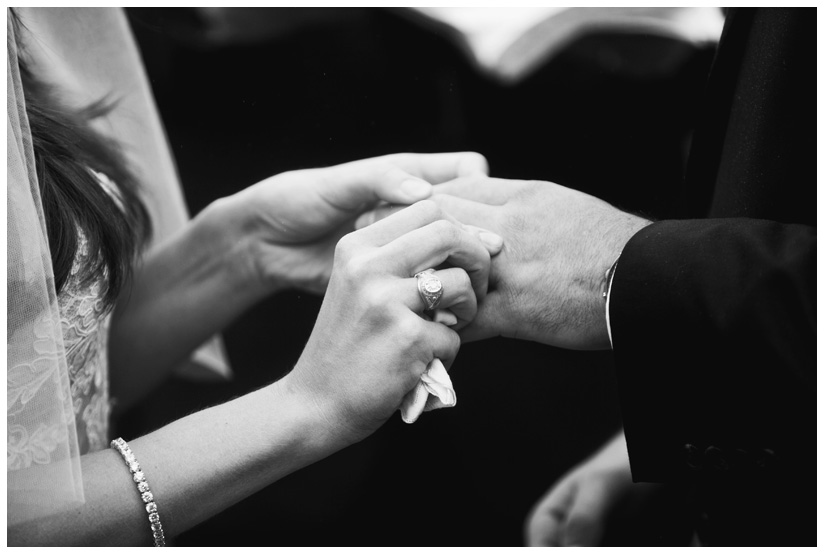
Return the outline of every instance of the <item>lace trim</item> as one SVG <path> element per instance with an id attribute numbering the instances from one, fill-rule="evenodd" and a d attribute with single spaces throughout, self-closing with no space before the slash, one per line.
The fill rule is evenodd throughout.
<path id="1" fill-rule="evenodd" d="M 111 407 L 109 395 L 108 362 L 108 337 L 110 316 L 102 300 L 106 290 L 105 274 L 99 281 L 85 285 L 80 282 L 79 275 L 81 269 L 91 262 L 87 238 L 82 230 L 78 229 L 78 248 L 68 280 L 58 297 L 59 323 L 64 345 L 72 402 L 65 403 L 67 410 L 73 410 L 80 455 L 107 448 Z M 54 393 L 61 399 L 64 385 L 60 384 L 58 348 L 53 339 L 56 323 L 47 315 L 43 315 L 33 326 L 33 360 L 10 368 L 7 374 L 7 470 L 16 470 L 36 464 L 47 464 L 62 457 L 54 451 L 66 440 L 67 424 L 72 421 L 71 414 L 51 414 L 48 425 L 40 423 L 34 429 L 15 417 L 23 412 L 24 406 L 37 396 L 39 391 Z M 119 194 L 116 187 L 105 175 L 95 172 L 103 188 L 119 201 Z M 58 406 L 47 410 L 63 411 Z M 8 347 L 12 348 L 14 341 L 10 341 Z"/>
<path id="2" fill-rule="evenodd" d="M 81 454 L 106 448 L 108 444 L 108 422 L 110 411 L 108 380 L 108 332 L 110 316 L 102 300 L 105 290 L 105 275 L 98 281 L 84 287 L 80 283 L 78 276 L 82 268 L 91 262 L 86 235 L 79 229 L 79 247 L 67 282 L 58 298 L 61 320 L 61 325 L 78 436 L 79 449 Z"/>

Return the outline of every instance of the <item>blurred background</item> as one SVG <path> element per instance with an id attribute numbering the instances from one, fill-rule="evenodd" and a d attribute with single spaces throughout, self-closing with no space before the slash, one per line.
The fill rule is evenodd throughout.
<path id="1" fill-rule="evenodd" d="M 531 70 L 508 80 L 474 61 L 452 28 L 403 9 L 355 8 L 137 8 L 128 10 L 175 157 L 192 215 L 212 201 L 282 171 L 327 165 L 394 152 L 479 151 L 488 158 L 493 177 L 549 180 L 593 194 L 622 208 L 652 217 L 668 217 L 677 198 L 692 125 L 715 46 L 658 33 L 597 27 L 561 42 L 550 57 L 538 59 Z M 562 474 L 597 448 L 621 426 L 610 352 L 573 352 L 501 338 L 463 346 L 451 373 L 459 401 L 455 408 L 426 414 L 412 426 L 395 417 L 370 438 L 290 476 L 176 539 L 177 545 L 410 545 L 479 546 L 522 545 L 522 524 L 531 506 Z M 232 325 L 223 336 L 235 377 L 231 382 L 195 383 L 173 377 L 149 401 L 119 418 L 115 434 L 133 438 L 200 408 L 222 402 L 273 381 L 292 369 L 311 331 L 321 298 L 290 290 L 266 300 Z M 609 531 L 606 542 L 618 545 L 671 545 L 690 532 L 670 525 L 678 506 L 647 512 L 644 507 L 628 508 L 626 520 Z"/>

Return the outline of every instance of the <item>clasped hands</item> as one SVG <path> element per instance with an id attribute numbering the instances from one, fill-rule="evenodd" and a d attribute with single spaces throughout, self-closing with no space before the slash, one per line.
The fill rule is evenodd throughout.
<path id="1" fill-rule="evenodd" d="M 332 451 L 360 440 L 372 433 L 398 409 L 405 395 L 415 387 L 431 360 L 439 357 L 449 369 L 462 342 L 501 335 L 575 349 L 609 349 L 602 292 L 604 274 L 632 236 L 649 222 L 586 194 L 548 182 L 503 180 L 487 177 L 487 161 L 477 153 L 391 155 L 327 168 L 296 171 L 277 175 L 221 201 L 212 209 L 226 225 L 232 248 L 227 263 L 237 268 L 243 282 L 263 296 L 289 286 L 326 294 L 313 331 L 294 370 L 274 385 L 281 399 L 296 399 L 317 441 Z M 562 494 L 564 504 L 569 499 L 563 482 L 540 503 L 529 524 L 530 543 L 562 543 L 582 541 L 572 531 L 580 520 L 574 510 L 565 512 L 564 523 L 546 519 Z M 444 291 L 439 305 L 455 317 L 444 326 L 425 317 L 425 303 L 419 294 L 415 274 L 434 267 Z M 616 448 L 610 482 L 626 484 L 627 463 L 621 456 L 623 444 Z M 597 495 L 592 502 L 609 504 L 608 497 Z"/>
<path id="2" fill-rule="evenodd" d="M 295 369 L 284 380 L 284 386 L 302 391 L 342 437 L 357 441 L 371 432 L 392 414 L 435 356 L 449 368 L 461 342 L 502 335 L 576 349 L 609 348 L 601 291 L 603 275 L 629 238 L 648 221 L 620 211 L 591 196 L 552 183 L 488 178 L 486 160 L 478 153 L 394 154 L 332 167 L 281 173 L 222 201 L 229 220 L 242 230 L 237 268 L 247 276 L 245 282 L 267 294 L 288 286 L 326 294 L 313 332 Z M 436 268 L 446 291 L 440 307 L 451 310 L 458 322 L 450 328 L 421 317 L 425 308 L 412 275 L 430 267 Z"/>
<path id="3" fill-rule="evenodd" d="M 477 316 L 461 333 L 462 341 L 470 341 L 499 336 L 530 340 L 570 349 L 610 349 L 605 316 L 605 304 L 602 294 L 605 272 L 616 259 L 629 239 L 650 221 L 622 211 L 593 196 L 549 182 L 496 179 L 477 173 L 434 186 L 430 200 L 447 214 L 466 225 L 482 227 L 502 237 L 505 246 L 491 262 L 488 294 L 479 304 Z M 398 211 L 401 207 L 384 204 L 360 216 L 355 227 L 364 227 Z"/>

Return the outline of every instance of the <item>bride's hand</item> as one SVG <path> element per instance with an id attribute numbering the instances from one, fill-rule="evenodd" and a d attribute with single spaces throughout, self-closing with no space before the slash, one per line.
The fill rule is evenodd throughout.
<path id="1" fill-rule="evenodd" d="M 430 154 L 393 154 L 324 168 L 292 171 L 275 175 L 224 200 L 225 211 L 243 229 L 242 236 L 247 255 L 238 257 L 253 284 L 260 284 L 267 293 L 286 287 L 295 287 L 318 293 L 324 293 L 330 276 L 334 248 L 340 238 L 354 229 L 353 223 L 356 217 L 380 201 L 407 205 L 429 197 L 432 184 L 442 183 L 457 177 L 487 171 L 486 159 L 476 152 Z"/>
<path id="2" fill-rule="evenodd" d="M 483 298 L 486 292 L 490 261 L 489 253 L 475 235 L 448 220 L 432 201 L 422 201 L 364 229 L 349 234 L 338 243 L 330 283 L 312 334 L 296 368 L 278 383 L 304 399 L 307 406 L 313 407 L 334 438 L 343 445 L 358 441 L 376 429 L 398 409 L 405 394 L 415 386 L 430 361 L 438 356 L 448 368 L 454 359 L 461 343 L 454 329 L 421 317 L 425 307 L 419 294 L 414 274 L 429 268 L 447 267 L 435 273 L 444 286 L 439 308 L 450 308 L 462 323 L 475 316 L 477 298 Z"/>

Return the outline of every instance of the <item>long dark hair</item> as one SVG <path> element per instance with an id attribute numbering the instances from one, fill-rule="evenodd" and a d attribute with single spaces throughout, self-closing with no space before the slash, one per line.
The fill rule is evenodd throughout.
<path id="1" fill-rule="evenodd" d="M 61 102 L 57 93 L 37 79 L 28 68 L 20 54 L 18 60 L 32 139 L 32 143 L 57 293 L 61 291 L 69 278 L 79 246 L 81 229 L 87 241 L 89 263 L 80 268 L 78 276 L 83 285 L 102 279 L 107 287 L 102 299 L 110 308 L 130 276 L 135 259 L 151 232 L 148 214 L 138 195 L 138 185 L 116 144 L 93 129 L 91 122 L 109 112 L 112 104 L 101 101 L 81 110 L 70 110 Z M 105 190 L 91 170 L 105 174 L 116 184 L 118 200 Z M 16 32 L 18 50 L 22 52 L 19 20 L 11 10 Z"/>

